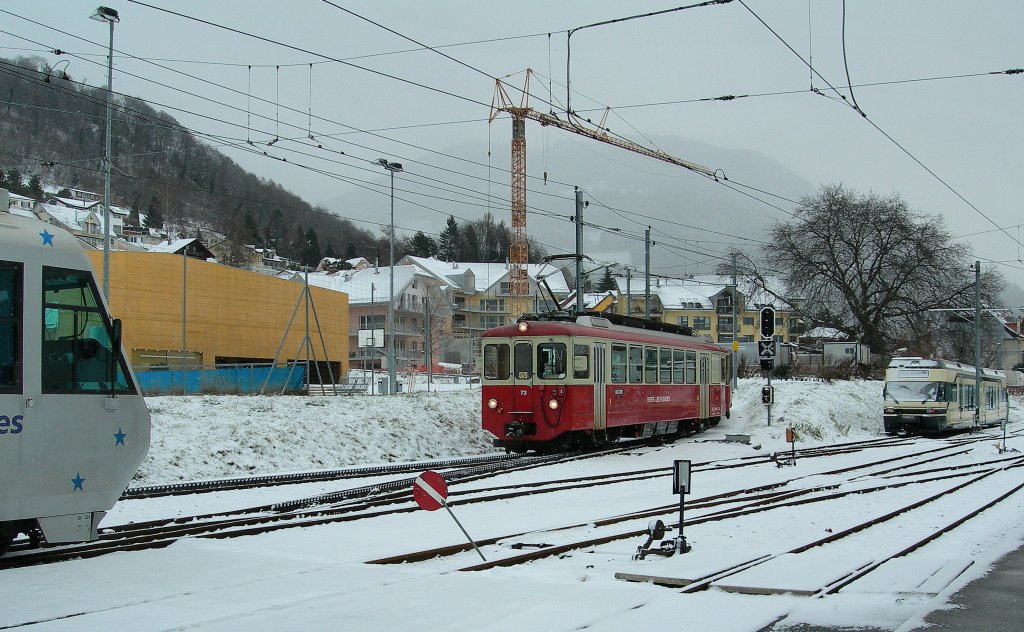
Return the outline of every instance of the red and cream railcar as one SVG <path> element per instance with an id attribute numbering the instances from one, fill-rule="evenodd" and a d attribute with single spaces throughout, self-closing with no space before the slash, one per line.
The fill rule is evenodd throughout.
<path id="1" fill-rule="evenodd" d="M 603 444 L 623 436 L 645 436 L 701 430 L 729 414 L 731 404 L 729 352 L 694 335 L 691 329 L 622 316 L 589 314 L 574 316 L 523 317 L 518 323 L 491 329 L 482 334 L 482 427 L 495 436 L 494 445 L 516 451 L 555 449 L 580 445 Z"/>

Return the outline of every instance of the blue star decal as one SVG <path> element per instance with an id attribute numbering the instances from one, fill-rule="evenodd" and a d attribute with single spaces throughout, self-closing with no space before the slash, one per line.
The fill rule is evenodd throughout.
<path id="1" fill-rule="evenodd" d="M 122 429 L 119 426 L 119 431 L 113 435 L 116 439 L 115 446 L 120 445 L 124 446 L 125 444 L 124 440 L 126 436 L 126 433 L 123 433 Z"/>
<path id="2" fill-rule="evenodd" d="M 38 234 L 42 237 L 42 245 L 48 245 L 53 246 L 53 239 L 55 235 L 51 234 L 44 228 L 44 232 Z"/>
<path id="3" fill-rule="evenodd" d="M 80 472 L 76 474 L 76 478 L 70 479 L 74 486 L 73 491 L 80 490 L 84 491 L 83 483 L 85 479 L 81 477 Z"/>

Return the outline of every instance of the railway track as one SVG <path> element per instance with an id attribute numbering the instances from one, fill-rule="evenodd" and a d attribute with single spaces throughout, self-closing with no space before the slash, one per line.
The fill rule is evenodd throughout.
<path id="1" fill-rule="evenodd" d="M 114 526 L 102 529 L 100 540 L 90 543 L 32 549 L 27 541 L 16 542 L 7 558 L 0 559 L 0 569 L 105 554 L 109 552 L 164 547 L 184 537 L 237 537 L 265 533 L 281 529 L 311 526 L 371 518 L 416 510 L 410 503 L 413 477 L 394 480 L 291 501 L 201 515 Z M 541 493 L 556 493 L 600 485 L 612 485 L 668 475 L 671 468 L 661 467 L 619 473 L 468 490 L 453 490 L 453 496 L 461 504 L 483 503 Z M 447 476 L 455 486 L 506 473 L 614 453 L 628 454 L 640 446 L 631 444 L 594 453 L 474 460 L 475 465 L 450 471 Z M 908 439 L 888 437 L 799 450 L 797 455 L 802 458 L 826 457 L 905 443 Z M 757 455 L 723 462 L 712 461 L 695 464 L 698 470 L 713 471 L 770 464 L 770 456 Z M 957 455 L 960 441 L 906 455 L 900 459 L 919 458 L 935 452 L 928 462 Z M 740 500 L 723 500 L 744 492 L 766 494 L 753 500 L 764 501 L 775 495 L 771 491 L 787 482 L 720 495 L 706 502 L 734 503 Z M 672 510 L 670 506 L 650 509 L 630 516 L 635 517 Z M 418 472 L 426 465 L 441 467 L 435 463 L 404 465 Z M 890 458 L 862 465 L 868 467 L 895 462 Z M 847 472 L 850 468 L 813 474 L 817 476 Z"/>
<path id="2" fill-rule="evenodd" d="M 934 449 L 903 456 L 899 459 L 889 459 L 800 476 L 761 486 L 729 491 L 690 501 L 687 505 L 688 511 L 726 506 L 712 515 L 704 515 L 687 520 L 686 526 L 701 524 L 708 521 L 739 517 L 782 507 L 834 500 L 850 495 L 876 492 L 921 482 L 966 476 L 971 472 L 957 472 L 941 476 L 881 484 L 873 487 L 860 487 L 847 491 L 829 491 L 859 479 L 865 475 L 831 483 L 786 491 L 777 491 L 791 484 L 805 479 L 850 473 L 901 460 L 909 459 L 938 451 Z M 510 566 L 568 552 L 577 549 L 606 544 L 613 541 L 640 537 L 646 534 L 646 529 L 636 529 L 559 545 L 546 545 L 536 550 L 464 568 L 459 570 L 482 570 L 499 566 Z M 489 546 L 526 537 L 543 537 L 543 533 L 560 532 L 589 527 L 600 528 L 622 523 L 668 515 L 678 509 L 677 502 L 596 520 L 573 524 L 539 532 L 518 532 L 478 541 L 479 546 Z M 368 562 L 378 564 L 409 563 L 453 555 L 472 550 L 469 545 L 459 544 L 382 558 Z M 974 464 L 971 468 L 1000 467 L 1006 464 L 1024 462 L 1024 457 L 1016 456 L 993 460 L 984 464 Z M 963 454 L 951 446 L 953 452 L 927 459 L 933 461 Z M 462 499 L 459 504 L 469 504 L 473 499 Z M 882 470 L 885 474 L 900 467 Z M 677 522 L 669 525 L 679 528 Z"/>

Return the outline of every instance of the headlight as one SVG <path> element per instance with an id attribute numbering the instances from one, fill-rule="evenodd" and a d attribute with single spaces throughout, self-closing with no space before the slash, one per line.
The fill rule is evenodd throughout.
<path id="1" fill-rule="evenodd" d="M 550 399 L 548 403 L 548 407 L 553 410 L 554 410 L 558 409 L 559 405 L 558 401 L 554 399 Z"/>
<path id="2" fill-rule="evenodd" d="M 891 414 L 895 413 L 895 409 L 891 408 L 885 408 L 884 411 L 885 414 Z"/>
<path id="3" fill-rule="evenodd" d="M 518 331 L 522 333 L 524 333 L 528 330 L 529 326 L 527 322 L 523 321 L 525 322 L 519 322 L 518 325 Z"/>
<path id="4" fill-rule="evenodd" d="M 492 398 L 488 400 L 487 404 L 488 408 L 493 410 L 497 408 L 498 406 L 498 402 L 496 399 Z"/>

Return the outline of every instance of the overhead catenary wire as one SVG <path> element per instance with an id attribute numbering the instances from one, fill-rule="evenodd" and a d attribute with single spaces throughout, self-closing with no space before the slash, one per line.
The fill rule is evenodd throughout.
<path id="1" fill-rule="evenodd" d="M 488 198 L 489 200 L 489 195 L 487 196 Z M 307 127 L 308 129 L 308 125 L 307 123 Z M 489 188 L 489 183 L 488 186 Z"/>
<path id="2" fill-rule="evenodd" d="M 877 124 L 862 110 L 853 104 L 848 104 L 853 108 L 877 131 L 886 138 L 947 189 L 973 210 L 994 226 L 1015 243 L 1022 245 L 1020 241 L 1008 232 L 1001 229 L 995 221 L 980 209 L 968 200 L 941 177 L 926 165 L 906 148 Z M 737 0 L 788 49 L 802 62 L 810 68 L 810 65 L 797 51 L 755 12 L 750 8 L 744 0 Z M 845 101 L 846 97 L 839 92 L 833 85 L 814 69 L 814 73 Z"/>

